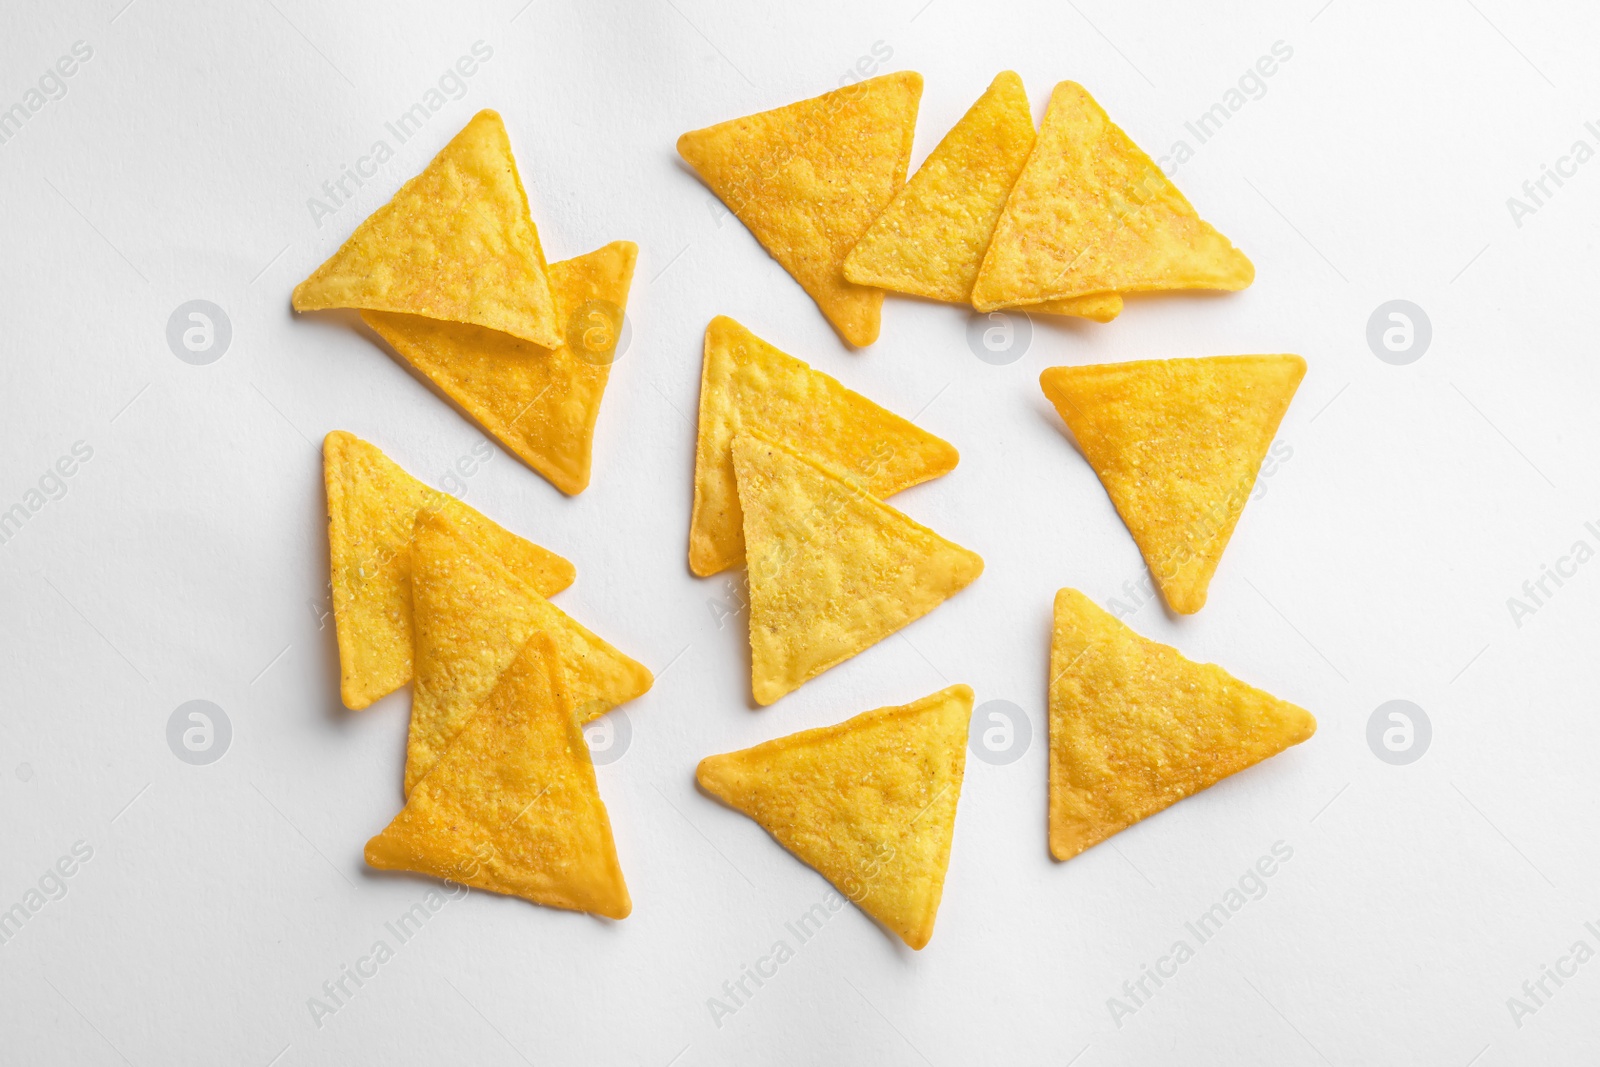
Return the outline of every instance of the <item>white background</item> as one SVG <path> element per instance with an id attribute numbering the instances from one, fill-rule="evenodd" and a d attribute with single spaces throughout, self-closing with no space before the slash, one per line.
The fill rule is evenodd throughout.
<path id="1" fill-rule="evenodd" d="M 1 509 L 17 502 L 77 440 L 94 455 L 0 552 L 0 909 L 17 902 L 80 839 L 94 855 L 0 952 L 0 1059 L 28 1064 L 667 1063 L 1562 1064 L 1592 1061 L 1600 963 L 1590 962 L 1517 1026 L 1506 1003 L 1600 919 L 1594 646 L 1600 563 L 1588 563 L 1518 627 L 1506 604 L 1596 521 L 1595 162 L 1516 226 L 1505 202 L 1599 120 L 1595 16 L 1578 4 L 1345 0 L 1214 4 L 730 2 L 364 4 L 107 1 L 9 6 L 0 17 L 0 106 L 9 106 L 80 39 L 94 55 L 0 153 Z M 365 870 L 361 847 L 398 809 L 408 693 L 353 714 L 339 707 L 318 444 L 329 429 L 352 430 L 434 485 L 484 436 L 341 315 L 293 316 L 288 292 L 481 107 L 502 111 L 552 260 L 628 237 L 642 248 L 629 311 L 633 332 L 601 410 L 591 488 L 569 500 L 502 450 L 467 481 L 466 501 L 577 563 L 559 606 L 659 673 L 655 689 L 627 708 L 632 747 L 598 772 L 636 910 L 617 924 L 478 893 L 448 905 L 320 1028 L 307 1004 L 432 885 Z M 1028 352 L 1004 367 L 974 358 L 962 309 L 890 297 L 877 345 L 847 351 L 800 289 L 675 157 L 678 133 L 826 91 L 877 45 L 926 78 L 913 167 L 1003 68 L 1021 72 L 1039 116 L 1054 81 L 1078 79 L 1153 156 L 1183 137 L 1197 150 L 1175 179 L 1197 208 L 1255 260 L 1259 278 L 1242 294 L 1133 300 L 1113 325 L 1036 323 Z M 1045 834 L 1045 672 L 1051 595 L 1073 584 L 1103 603 L 1145 572 L 1134 544 L 1036 386 L 1047 365 L 1280 350 L 1304 354 L 1311 368 L 1279 434 L 1293 451 L 1247 508 L 1200 615 L 1177 620 L 1147 603 L 1132 625 L 1315 712 L 1314 739 L 1061 865 L 1048 859 Z M 685 560 L 702 330 L 720 312 L 959 446 L 955 472 L 894 499 L 898 508 L 986 557 L 982 580 L 923 620 L 763 711 L 750 705 L 743 621 L 715 622 L 725 582 L 691 578 Z M 969 760 L 943 905 L 930 947 L 914 954 L 849 908 L 718 1027 L 708 1007 L 827 887 L 753 824 L 695 791 L 698 758 L 915 697 L 957 680 L 1027 710 L 1033 747 L 1009 767 Z M 494 56 L 358 195 L 318 228 L 306 204 L 480 39 Z M 1279 840 L 1294 856 L 1156 995 L 1118 1027 L 1106 1005 Z M 210 767 L 180 763 L 164 739 L 168 715 L 191 698 L 215 701 L 233 722 L 232 747 Z M 234 340 L 211 366 L 180 363 L 164 340 L 172 309 L 200 297 L 226 309 Z M 1391 767 L 1367 747 L 1367 717 L 1391 698 L 1425 708 L 1435 736 L 1420 762 Z M 1396 297 L 1426 309 L 1434 340 L 1410 366 L 1381 363 L 1364 338 L 1369 314 Z M 1294 54 L 1208 144 L 1184 131 L 1279 40 Z"/>

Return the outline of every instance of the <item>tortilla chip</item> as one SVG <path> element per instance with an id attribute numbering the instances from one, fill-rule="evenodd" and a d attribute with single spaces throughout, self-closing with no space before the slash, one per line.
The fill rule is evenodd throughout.
<path id="1" fill-rule="evenodd" d="M 405 772 L 407 794 L 434 765 L 533 632 L 546 631 L 556 644 L 582 724 L 647 691 L 654 681 L 649 671 L 571 619 L 505 567 L 449 517 L 439 513 L 418 515 L 413 554 L 416 673 Z"/>
<path id="2" fill-rule="evenodd" d="M 753 694 L 758 703 L 766 706 L 831 667 L 855 655 L 926 614 L 972 582 L 984 569 L 980 556 L 937 535 L 814 461 L 778 444 L 743 433 L 732 444 L 748 554 L 749 615 Z"/>
<path id="3" fill-rule="evenodd" d="M 759 824 L 795 856 L 825 876 L 842 894 L 916 950 L 924 947 L 931 937 L 944 883 L 963 775 L 973 690 L 957 684 L 912 703 L 865 712 L 835 726 L 798 732 L 742 751 L 709 757 L 700 762 L 696 777 L 703 788 Z"/>
<path id="4" fill-rule="evenodd" d="M 1254 279 L 1254 266 L 1228 240 L 1200 218 L 1182 194 L 1079 85 L 1065 81 L 1056 87 L 1032 154 L 1010 194 L 979 273 L 971 302 L 981 310 L 1095 293 L 1183 289 L 1241 290 Z"/>
<path id="5" fill-rule="evenodd" d="M 839 382 L 765 342 L 732 319 L 719 315 L 707 327 L 704 350 L 689 561 L 692 572 L 703 578 L 740 563 L 744 557 L 742 521 L 730 445 L 735 435 L 749 428 L 794 447 L 857 481 L 874 496 L 884 497 L 951 471 L 960 457 L 953 446 L 842 386 Z"/>
<path id="6" fill-rule="evenodd" d="M 432 489 L 408 474 L 374 446 L 344 431 L 333 431 L 324 438 L 325 480 L 328 501 L 331 590 L 341 671 L 341 696 L 348 709 L 360 709 L 411 681 L 413 669 L 412 574 L 411 540 L 417 514 L 437 511 L 451 517 L 464 532 L 544 596 L 553 595 L 573 583 L 576 570 L 569 561 L 503 529 L 451 495 Z"/>
<path id="7" fill-rule="evenodd" d="M 1116 293 L 1098 293 L 1084 296 L 1062 298 L 1031 304 L 1018 305 L 1018 309 L 1026 312 L 1064 315 L 1086 318 L 1099 323 L 1106 323 L 1115 319 L 1122 311 L 1124 304 L 1122 297 Z"/>
<path id="8" fill-rule="evenodd" d="M 915 72 L 902 72 L 877 77 L 804 101 L 685 134 L 677 140 L 679 153 L 767 250 L 798 281 L 847 343 L 862 347 L 878 339 L 883 292 L 847 281 L 842 268 L 845 257 L 903 184 L 910 156 L 923 79 Z"/>
<path id="9" fill-rule="evenodd" d="M 1047 369 L 1041 375 L 1041 387 L 1071 430 L 1135 540 L 1168 604 L 1181 615 L 1195 613 L 1205 604 L 1209 583 L 1252 489 L 1261 464 L 1305 370 L 1305 361 L 1295 354 L 1161 360 Z"/>
<path id="10" fill-rule="evenodd" d="M 843 263 L 845 276 L 853 282 L 948 302 L 967 303 L 991 235 L 1009 191 L 1027 159 L 1035 137 L 1031 109 L 1019 75 L 1003 71 L 928 156 L 916 173 L 870 226 Z"/>
<path id="11" fill-rule="evenodd" d="M 1050 672 L 1049 833 L 1052 856 L 1063 861 L 1176 802 L 1312 736 L 1317 724 L 1309 712 L 1242 683 L 1215 665 L 1191 662 L 1173 648 L 1141 637 L 1073 589 L 1061 589 L 1056 597 Z"/>
<path id="12" fill-rule="evenodd" d="M 546 633 L 533 634 L 483 703 L 386 829 L 366 843 L 365 859 L 374 868 L 418 872 L 545 905 L 623 919 L 631 913 L 631 903 L 616 854 L 609 819 L 599 792 L 592 762 L 560 665 L 558 648 Z"/>
<path id="13" fill-rule="evenodd" d="M 406 183 L 391 201 L 363 221 L 340 249 L 294 290 L 292 304 L 297 311 L 345 307 L 410 314 L 496 329 L 549 348 L 560 343 L 561 337 L 539 240 L 501 118 L 492 110 L 480 111 L 417 177 Z"/>
<path id="14" fill-rule="evenodd" d="M 564 342 L 552 351 L 496 330 L 415 316 L 367 311 L 361 317 L 405 360 L 428 377 L 497 440 L 564 493 L 576 495 L 589 484 L 593 434 L 620 331 L 637 252 L 633 242 L 619 241 L 549 268 L 550 282 L 564 329 Z"/>

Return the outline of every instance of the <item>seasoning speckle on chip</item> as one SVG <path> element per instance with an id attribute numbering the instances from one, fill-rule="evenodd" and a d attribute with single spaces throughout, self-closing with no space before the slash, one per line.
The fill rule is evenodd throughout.
<path id="1" fill-rule="evenodd" d="M 842 268 L 846 256 L 905 181 L 923 82 L 919 73 L 903 72 L 876 77 L 797 103 L 683 134 L 676 143 L 680 154 L 781 265 L 800 283 L 846 342 L 857 347 L 870 344 L 878 338 L 883 292 L 847 281 Z"/>
<path id="2" fill-rule="evenodd" d="M 755 821 L 791 853 L 826 877 L 838 890 L 915 950 L 923 948 L 931 938 L 947 870 L 957 805 L 962 785 L 973 692 L 967 685 L 955 685 L 909 704 L 867 711 L 837 725 L 804 731 L 740 751 L 703 759 L 696 777 L 701 787 Z"/>
<path id="3" fill-rule="evenodd" d="M 1064 861 L 1135 823 L 1313 735 L 1317 722 L 1307 711 L 1243 683 L 1215 665 L 1191 662 L 1171 647 L 1143 638 L 1070 587 L 1057 592 L 1050 662 L 1049 707 L 1049 839 L 1052 856 Z"/>

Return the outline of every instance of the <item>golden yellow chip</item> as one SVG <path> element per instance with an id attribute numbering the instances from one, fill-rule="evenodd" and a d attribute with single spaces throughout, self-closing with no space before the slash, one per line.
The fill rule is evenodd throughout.
<path id="1" fill-rule="evenodd" d="M 1242 683 L 1215 665 L 1193 663 L 1173 648 L 1141 637 L 1073 589 L 1061 589 L 1056 596 L 1049 687 L 1049 839 L 1053 857 L 1063 861 L 1176 802 L 1312 736 L 1317 724 L 1309 712 Z"/>
<path id="2" fill-rule="evenodd" d="M 405 772 L 405 789 L 408 794 L 436 762 L 532 633 L 544 631 L 555 641 L 582 723 L 646 692 L 654 681 L 648 670 L 578 624 L 506 568 L 448 516 L 439 513 L 418 515 L 413 551 L 413 581 L 416 672 Z"/>
<path id="3" fill-rule="evenodd" d="M 571 562 L 508 532 L 458 500 L 413 478 L 374 446 L 344 431 L 329 432 L 324 441 L 325 477 L 329 514 L 331 592 L 341 670 L 341 696 L 347 708 L 360 709 L 411 680 L 413 668 L 412 573 L 412 537 L 417 514 L 438 511 L 451 517 L 459 527 L 542 595 L 553 595 L 571 584 L 576 574 Z"/>
<path id="4" fill-rule="evenodd" d="M 535 633 L 518 653 L 482 706 L 475 712 L 431 771 L 419 782 L 392 823 L 366 844 L 365 859 L 374 868 L 413 871 L 554 907 L 584 911 L 619 920 L 630 915 L 631 903 L 615 850 L 609 819 L 598 790 L 593 764 L 560 665 L 557 647 L 547 634 Z"/>
<path id="5" fill-rule="evenodd" d="M 1018 305 L 1018 309 L 1026 312 L 1063 315 L 1086 318 L 1099 323 L 1110 322 L 1120 314 L 1124 305 L 1121 295 L 1113 292 L 1061 298 L 1030 304 Z"/>
<path id="6" fill-rule="evenodd" d="M 811 99 L 681 135 L 677 145 L 679 153 L 780 264 L 801 284 L 846 342 L 860 347 L 872 343 L 878 337 L 883 292 L 848 282 L 841 267 L 846 256 L 903 184 L 909 161 L 922 83 L 920 74 L 903 72 L 873 78 Z"/>
<path id="7" fill-rule="evenodd" d="M 945 539 L 813 461 L 781 445 L 743 433 L 732 444 L 747 550 L 753 695 L 758 703 L 766 706 L 827 669 L 855 655 L 936 608 L 979 576 L 984 566 L 980 556 Z"/>
<path id="8" fill-rule="evenodd" d="M 1035 136 L 1030 106 L 1020 76 L 1009 70 L 998 75 L 988 89 L 938 144 L 909 181 L 871 225 L 844 261 L 844 275 L 853 282 L 948 302 L 968 303 L 981 262 L 1009 191 L 1027 159 Z"/>
<path id="9" fill-rule="evenodd" d="M 974 287 L 972 303 L 982 310 L 1096 293 L 1183 289 L 1243 289 L 1254 279 L 1254 267 L 1240 251 L 1201 218 L 1171 182 L 1078 84 L 1063 81 L 1055 89 L 1033 151 L 1008 198 Z"/>
<path id="10" fill-rule="evenodd" d="M 1253 486 L 1260 466 L 1307 366 L 1294 354 L 1141 361 L 1117 364 L 1049 368 L 1041 374 L 1041 387 L 1071 430 L 1135 540 L 1169 606 L 1181 615 L 1197 612 L 1205 603 L 1209 584 Z"/>
<path id="11" fill-rule="evenodd" d="M 884 497 L 951 471 L 960 457 L 953 446 L 842 386 L 839 382 L 761 340 L 736 321 L 720 315 L 707 326 L 704 350 L 689 557 L 692 572 L 704 578 L 743 561 L 744 539 L 731 450 L 732 438 L 749 428 L 790 445 L 857 482 L 873 496 Z"/>
<path id="12" fill-rule="evenodd" d="M 561 337 L 539 240 L 500 116 L 492 110 L 480 111 L 417 177 L 406 183 L 391 201 L 363 221 L 341 248 L 293 291 L 293 307 L 298 311 L 351 308 L 419 315 L 499 330 L 550 348 L 560 343 Z"/>
<path id="13" fill-rule="evenodd" d="M 845 896 L 916 950 L 923 948 L 931 937 L 945 879 L 963 774 L 973 691 L 957 684 L 912 703 L 865 712 L 835 726 L 803 731 L 738 752 L 709 757 L 700 762 L 696 777 L 703 788 L 759 824 L 795 856 L 819 872 Z"/>
<path id="14" fill-rule="evenodd" d="M 637 252 L 633 242 L 618 241 L 583 256 L 550 265 L 549 276 L 566 339 L 552 351 L 500 331 L 416 316 L 367 311 L 361 316 L 402 357 L 430 379 L 508 449 L 566 494 L 580 493 L 589 483 L 593 433 L 619 337 Z"/>

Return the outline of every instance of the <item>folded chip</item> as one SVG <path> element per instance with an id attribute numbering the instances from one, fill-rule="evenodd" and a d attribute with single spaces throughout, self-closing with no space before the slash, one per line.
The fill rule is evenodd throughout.
<path id="1" fill-rule="evenodd" d="M 872 78 L 807 100 L 681 135 L 677 144 L 679 153 L 775 259 L 800 283 L 846 342 L 859 347 L 874 342 L 879 332 L 883 291 L 850 283 L 842 270 L 845 257 L 904 183 L 923 83 L 919 73 L 901 72 Z"/>
<path id="2" fill-rule="evenodd" d="M 1298 355 L 1260 355 L 1161 360 L 1047 369 L 1040 375 L 1043 391 L 1066 422 L 1134 538 L 1170 608 L 1187 615 L 1204 607 L 1210 582 L 1256 480 L 1256 475 L 1307 366 Z"/>
<path id="3" fill-rule="evenodd" d="M 416 671 L 405 773 L 406 794 L 432 768 L 530 636 L 543 630 L 556 645 L 582 723 L 646 692 L 654 682 L 650 672 L 567 616 L 503 565 L 449 516 L 434 513 L 418 515 L 413 548 L 413 586 Z"/>
<path id="4" fill-rule="evenodd" d="M 1063 861 L 1176 802 L 1312 736 L 1317 724 L 1308 712 L 1239 681 L 1215 665 L 1191 662 L 1171 647 L 1141 637 L 1074 589 L 1061 589 L 1056 596 L 1049 687 L 1049 837 L 1052 856 Z"/>
<path id="5" fill-rule="evenodd" d="M 451 518 L 460 530 L 542 595 L 553 595 L 573 583 L 576 571 L 569 561 L 503 529 L 451 495 L 431 488 L 408 474 L 374 446 L 344 431 L 328 433 L 324 443 L 324 470 L 329 512 L 330 574 L 333 611 L 340 658 L 342 699 L 347 707 L 358 710 L 411 681 L 413 671 L 412 540 L 417 515 L 435 511 Z"/>
<path id="6" fill-rule="evenodd" d="M 481 110 L 417 176 L 400 188 L 392 200 L 363 221 L 340 249 L 293 291 L 293 307 L 298 311 L 351 308 L 416 315 L 499 330 L 549 348 L 561 343 L 561 335 L 539 240 L 502 120 L 495 111 Z"/>
<path id="7" fill-rule="evenodd" d="M 914 949 L 922 949 L 931 937 L 947 870 L 956 810 L 962 784 L 973 690 L 957 684 L 912 703 L 865 712 L 835 726 L 803 731 L 738 752 L 708 757 L 700 762 L 696 775 L 701 787 L 759 824 L 795 856 L 822 874 L 845 896 Z"/>
<path id="8" fill-rule="evenodd" d="M 1010 191 L 1029 156 L 1035 136 L 1031 109 L 1019 75 L 1007 70 L 996 77 L 990 87 L 948 133 L 869 228 L 843 262 L 848 281 L 951 303 L 969 303 L 983 258 Z M 1121 299 L 1115 293 L 1040 303 L 1026 310 L 1087 317 L 1106 322 L 1121 309 Z"/>
<path id="9" fill-rule="evenodd" d="M 1248 259 L 1200 216 L 1149 157 L 1115 124 L 1081 86 L 1067 81 L 1056 86 L 1032 152 L 1008 198 L 974 286 L 972 302 L 980 311 L 1098 293 L 1186 289 L 1240 290 L 1251 283 L 1255 270 Z"/>
<path id="10" fill-rule="evenodd" d="M 522 647 L 495 686 L 428 774 L 416 784 L 403 808 L 387 828 L 368 842 L 364 857 L 374 868 L 417 872 L 554 907 L 584 911 L 619 920 L 630 915 L 631 903 L 615 850 L 609 818 L 598 791 L 594 768 L 561 667 L 558 647 L 548 634 L 534 633 Z"/>
<path id="11" fill-rule="evenodd" d="M 432 381 L 508 449 L 566 494 L 580 493 L 589 483 L 594 428 L 619 338 L 637 252 L 634 243 L 620 240 L 587 254 L 549 266 L 549 278 L 563 330 L 563 343 L 550 350 L 500 331 L 417 316 L 368 311 L 361 317 L 404 359 Z"/>
<path id="12" fill-rule="evenodd" d="M 691 571 L 703 578 L 740 563 L 744 557 L 744 536 L 731 450 L 733 437 L 751 429 L 790 445 L 859 484 L 873 496 L 884 497 L 951 471 L 959 457 L 953 446 L 841 385 L 838 381 L 766 343 L 733 319 L 718 315 L 707 327 L 704 348 L 689 555 Z"/>
<path id="13" fill-rule="evenodd" d="M 984 561 L 972 552 L 937 535 L 815 461 L 777 443 L 749 434 L 740 434 L 732 445 L 746 540 L 753 695 L 759 704 L 767 705 L 931 611 L 980 576 Z"/>

